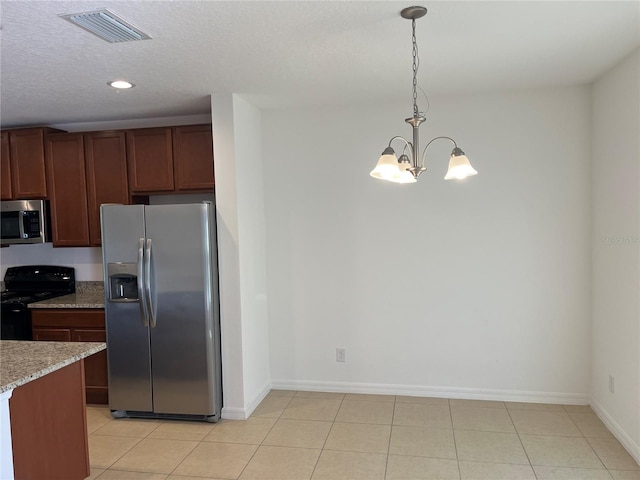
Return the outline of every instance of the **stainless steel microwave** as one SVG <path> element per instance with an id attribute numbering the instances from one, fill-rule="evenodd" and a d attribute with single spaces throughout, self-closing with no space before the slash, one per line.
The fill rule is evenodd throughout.
<path id="1" fill-rule="evenodd" d="M 1 226 L 0 237 L 0 245 L 44 243 L 48 241 L 48 220 L 49 216 L 48 206 L 48 202 L 44 200 L 13 200 L 0 202 L 0 222 Z"/>

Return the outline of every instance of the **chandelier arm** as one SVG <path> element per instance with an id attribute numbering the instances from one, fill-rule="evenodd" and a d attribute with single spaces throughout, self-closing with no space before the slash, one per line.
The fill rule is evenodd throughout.
<path id="1" fill-rule="evenodd" d="M 421 166 L 424 167 L 427 149 L 434 141 L 441 139 L 445 139 L 449 140 L 454 144 L 454 148 L 457 148 L 457 143 L 450 137 L 444 136 L 440 136 L 434 138 L 427 143 L 423 151 L 422 157 L 421 160 Z"/>
<path id="2" fill-rule="evenodd" d="M 389 142 L 389 147 L 391 147 L 391 143 L 395 140 L 402 140 L 408 148 L 411 154 L 411 156 L 412 160 L 415 156 L 415 153 L 413 147 L 413 145 L 403 137 L 401 136 L 394 136 Z"/>

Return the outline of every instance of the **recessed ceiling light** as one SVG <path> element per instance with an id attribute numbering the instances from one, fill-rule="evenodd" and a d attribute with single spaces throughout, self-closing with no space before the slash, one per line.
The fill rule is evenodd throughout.
<path id="1" fill-rule="evenodd" d="M 136 85 L 135 84 L 122 80 L 115 80 L 117 81 L 113 81 L 107 82 L 108 85 L 114 88 L 119 89 L 127 89 L 132 88 Z"/>

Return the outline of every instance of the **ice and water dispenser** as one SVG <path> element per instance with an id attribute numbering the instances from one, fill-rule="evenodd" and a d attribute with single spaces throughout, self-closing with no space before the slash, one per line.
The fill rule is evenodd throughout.
<path id="1" fill-rule="evenodd" d="M 135 302 L 139 301 L 138 292 L 137 263 L 107 263 L 109 286 L 109 301 L 116 302 Z"/>

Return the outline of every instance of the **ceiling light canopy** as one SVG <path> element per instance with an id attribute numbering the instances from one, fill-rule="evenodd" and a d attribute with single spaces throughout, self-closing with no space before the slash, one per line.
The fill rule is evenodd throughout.
<path id="1" fill-rule="evenodd" d="M 427 169 L 424 165 L 427 148 L 436 140 L 443 139 L 451 141 L 454 147 L 451 153 L 448 170 L 445 179 L 462 179 L 478 173 L 471 165 L 464 152 L 460 149 L 452 138 L 444 136 L 435 137 L 427 143 L 421 157 L 419 153 L 419 127 L 426 119 L 417 106 L 417 74 L 419 62 L 415 30 L 416 19 L 423 17 L 427 12 L 427 8 L 420 6 L 413 6 L 401 10 L 401 17 L 412 20 L 413 72 L 413 116 L 404 120 L 412 126 L 413 136 L 413 143 L 400 136 L 393 137 L 383 152 L 376 166 L 370 173 L 372 177 L 397 183 L 415 183 L 422 172 Z M 398 159 L 391 145 L 396 139 L 404 143 L 402 155 Z"/>

